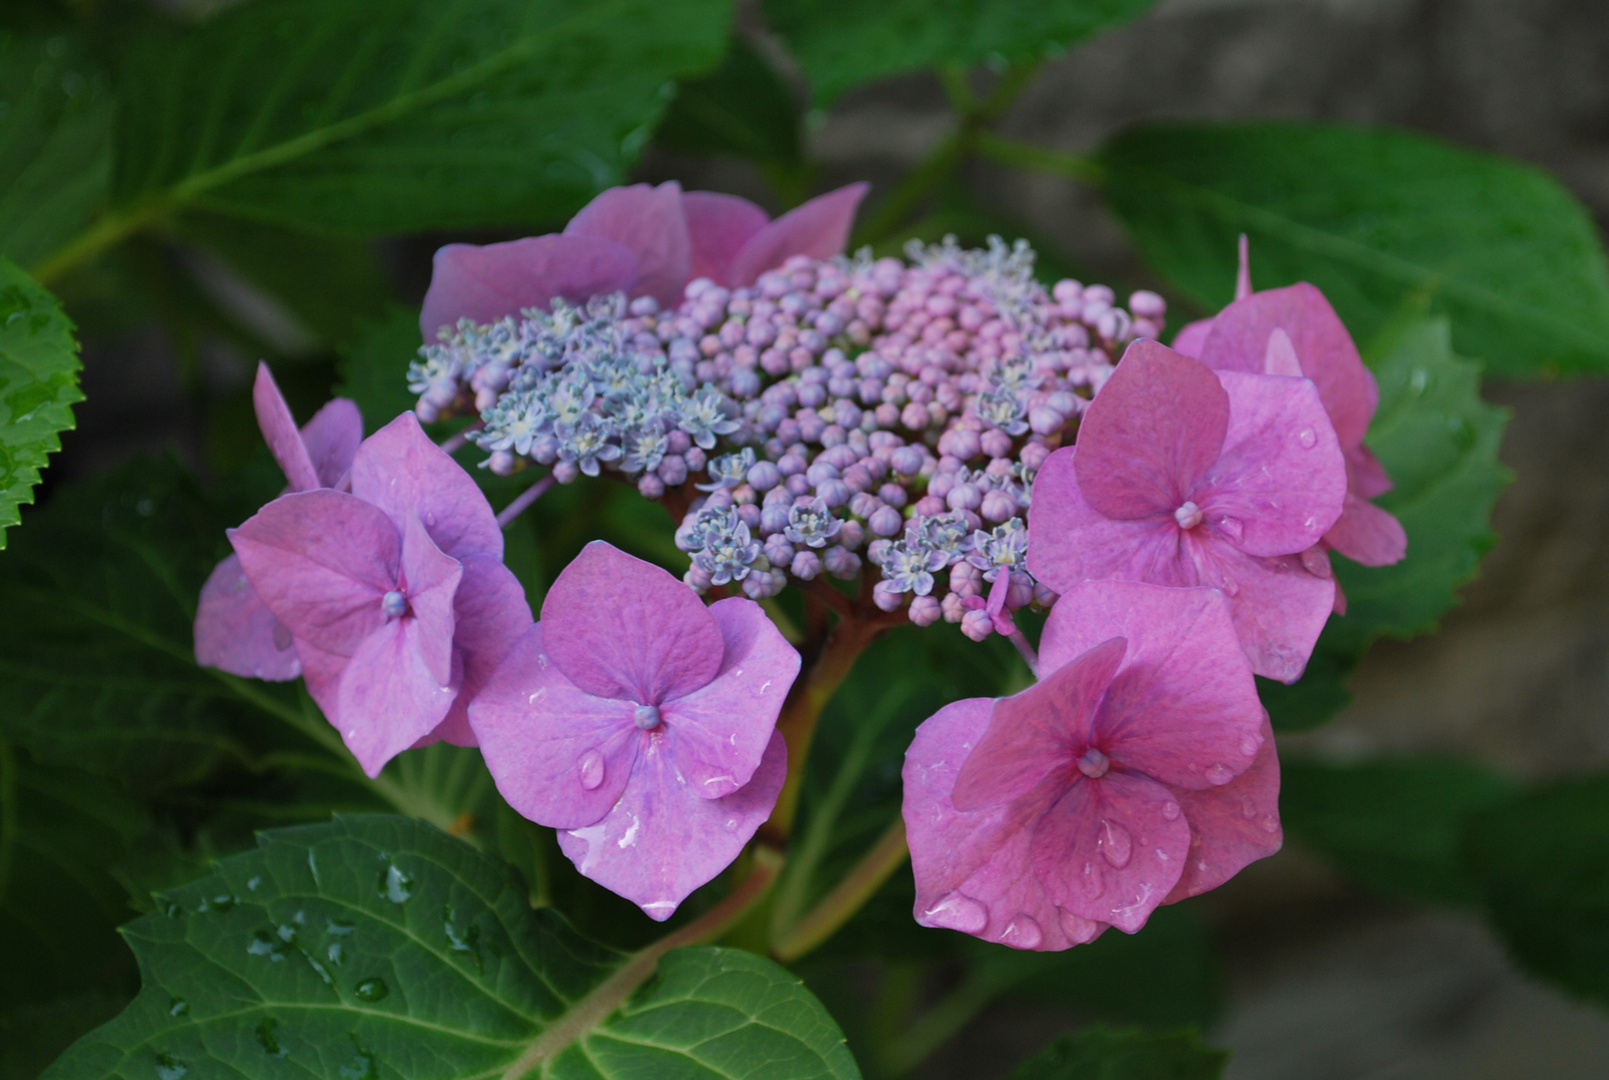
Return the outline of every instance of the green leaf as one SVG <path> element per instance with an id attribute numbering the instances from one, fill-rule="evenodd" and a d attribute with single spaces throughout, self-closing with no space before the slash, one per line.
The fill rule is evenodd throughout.
<path id="1" fill-rule="evenodd" d="M 469 0 L 447 6 L 432 0 L 283 0 L 239 7 L 188 33 L 148 36 L 131 52 L 123 77 L 112 200 L 131 226 L 174 208 L 189 207 L 301 228 L 364 234 L 553 220 L 625 174 L 665 105 L 668 81 L 705 70 L 719 59 L 730 15 L 730 0 Z"/>
<path id="2" fill-rule="evenodd" d="M 795 978 L 768 960 L 735 949 L 683 948 L 665 953 L 651 982 L 652 965 L 579 938 L 555 912 L 528 908 L 525 885 L 509 867 L 417 821 L 372 816 L 338 818 L 331 824 L 264 832 L 258 850 L 221 860 L 213 877 L 167 894 L 165 912 L 144 917 L 124 930 L 140 961 L 144 988 L 125 1014 L 77 1043 L 45 1076 L 72 1080 L 198 1076 L 370 1078 L 565 1077 L 849 1078 L 859 1075 L 834 1022 Z"/>
<path id="3" fill-rule="evenodd" d="M 1600 775 L 1559 782 L 1492 807 L 1468 820 L 1464 835 L 1464 852 L 1491 918 L 1516 961 L 1530 971 L 1601 1005 L 1609 1005 L 1609 776 Z"/>
<path id="4" fill-rule="evenodd" d="M 1263 697 L 1278 730 L 1296 730 L 1321 723 L 1350 700 L 1344 682 L 1370 642 L 1383 635 L 1407 638 L 1430 631 L 1458 601 L 1457 588 L 1475 576 L 1481 556 L 1496 542 L 1489 523 L 1492 505 L 1513 474 L 1497 460 L 1508 411 L 1485 403 L 1479 396 L 1479 366 L 1453 355 L 1447 320 L 1432 317 L 1404 323 L 1369 350 L 1369 362 L 1380 384 L 1380 404 L 1366 440 L 1396 485 L 1376 502 L 1400 518 L 1408 537 L 1407 557 L 1392 567 L 1367 568 L 1335 556 L 1336 578 L 1347 597 L 1347 615 L 1332 617 L 1318 643 L 1307 673 L 1293 688 L 1264 684 Z"/>
<path id="5" fill-rule="evenodd" d="M 33 489 L 50 453 L 60 450 L 59 433 L 74 426 L 71 404 L 83 400 L 77 381 L 80 364 L 73 328 L 54 298 L 9 261 L 0 257 L 0 550 L 6 546 L 6 529 L 19 521 L 18 507 L 33 502 Z"/>
<path id="6" fill-rule="evenodd" d="M 1288 834 L 1316 852 L 1357 883 L 1391 897 L 1470 905 L 1479 897 L 1460 861 L 1459 844 L 1465 817 L 1509 798 L 1517 789 L 1516 783 L 1472 762 L 1410 760 L 1338 765 L 1287 759 L 1282 762 L 1280 813 Z"/>
<path id="7" fill-rule="evenodd" d="M 83 227 L 106 196 L 111 167 L 110 136 L 114 106 L 103 75 L 87 61 L 75 40 L 67 35 L 27 36 L 0 33 L 0 140 L 0 254 L 20 265 L 29 266 Z"/>
<path id="8" fill-rule="evenodd" d="M 662 148 L 681 153 L 737 156 L 760 163 L 793 166 L 802 161 L 800 115 L 790 90 L 766 61 L 741 39 L 733 41 L 721 67 L 706 77 L 681 85 L 654 137 Z"/>
<path id="9" fill-rule="evenodd" d="M 1595 227 L 1581 205 L 1552 178 L 1531 166 L 1459 148 L 1413 132 L 1303 123 L 1273 122 L 1249 124 L 1166 124 L 1135 127 L 1117 136 L 1100 151 L 1107 197 L 1152 265 L 1198 303 L 1212 310 L 1231 299 L 1237 234 L 1249 233 L 1254 282 L 1263 289 L 1304 279 L 1322 288 L 1359 340 L 1375 336 L 1409 295 L 1428 297 L 1434 311 L 1452 316 L 1456 348 L 1508 376 L 1602 371 L 1609 367 L 1609 272 Z"/>
<path id="10" fill-rule="evenodd" d="M 934 66 L 1022 60 L 1050 55 L 1147 10 L 1156 0 L 1041 0 L 1032 4 L 1009 0 L 886 0 L 877 4 L 853 0 L 764 0 L 764 9 L 773 28 L 783 36 L 809 77 L 815 101 L 823 106 L 851 88 L 887 76 Z"/>
<path id="11" fill-rule="evenodd" d="M 413 407 L 419 398 L 407 389 L 407 371 L 422 345 L 418 311 L 391 303 L 379 317 L 362 320 L 353 339 L 343 350 L 337 366 L 339 380 L 334 395 L 354 399 L 362 414 L 366 430 L 373 431 Z"/>
<path id="12" fill-rule="evenodd" d="M 1193 1029 L 1165 1032 L 1096 1027 L 1059 1038 L 1013 1071 L 1008 1080 L 1216 1080 L 1223 1076 L 1230 1052 L 1203 1045 Z"/>

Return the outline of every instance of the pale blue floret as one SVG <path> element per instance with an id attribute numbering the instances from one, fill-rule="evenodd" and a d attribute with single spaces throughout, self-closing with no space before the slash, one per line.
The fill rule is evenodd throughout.
<path id="1" fill-rule="evenodd" d="M 929 552 L 929 569 L 937 571 L 964 559 L 973 549 L 973 530 L 965 514 L 959 511 L 935 515 L 915 517 L 907 529 L 907 546 Z"/>
<path id="2" fill-rule="evenodd" d="M 986 392 L 978 395 L 975 406 L 976 414 L 984 423 L 999 428 L 1012 436 L 1021 435 L 1027 431 L 1026 413 L 1014 392 L 1002 389 Z"/>
<path id="3" fill-rule="evenodd" d="M 746 447 L 739 451 L 711 459 L 708 465 L 709 483 L 695 485 L 699 490 L 710 491 L 733 488 L 745 482 L 748 471 L 755 464 L 756 458 L 753 448 Z"/>
<path id="4" fill-rule="evenodd" d="M 783 533 L 792 544 L 804 544 L 812 548 L 822 548 L 838 535 L 844 522 L 835 516 L 821 497 L 796 500 L 789 509 L 788 525 Z"/>
<path id="5" fill-rule="evenodd" d="M 623 438 L 623 453 L 620 466 L 622 470 L 628 473 L 651 471 L 657 468 L 668 449 L 669 438 L 661 427 L 655 425 L 636 427 L 628 430 Z"/>
<path id="6" fill-rule="evenodd" d="M 713 387 L 706 385 L 700 387 L 680 408 L 679 426 L 701 448 L 706 450 L 713 447 L 718 436 L 732 433 L 741 426 L 740 421 L 728 416 L 729 399 Z"/>
<path id="7" fill-rule="evenodd" d="M 507 451 L 522 455 L 529 455 L 534 439 L 552 429 L 552 420 L 539 393 L 534 392 L 505 393 L 492 407 L 482 412 L 483 430 L 472 438 L 481 448 L 492 451 Z"/>
<path id="8" fill-rule="evenodd" d="M 585 413 L 575 423 L 556 427 L 559 438 L 559 460 L 575 463 L 582 473 L 589 476 L 599 476 L 600 462 L 611 461 L 621 456 L 621 448 L 607 440 L 611 434 L 606 425 L 596 414 Z"/>
<path id="9" fill-rule="evenodd" d="M 999 569 L 1004 568 L 1010 571 L 1025 571 L 1028 531 L 1020 518 L 1011 518 L 991 531 L 977 530 L 973 536 L 973 552 L 967 560 L 983 572 L 984 581 L 994 581 Z"/>
<path id="10" fill-rule="evenodd" d="M 890 544 L 881 557 L 883 580 L 892 591 L 902 593 L 911 592 L 918 596 L 927 596 L 933 588 L 934 578 L 929 566 L 931 552 L 920 547 L 910 547 L 904 540 Z"/>

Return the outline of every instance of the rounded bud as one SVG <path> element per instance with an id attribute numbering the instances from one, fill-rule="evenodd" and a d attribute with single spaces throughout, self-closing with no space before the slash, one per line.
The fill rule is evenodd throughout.
<path id="1" fill-rule="evenodd" d="M 747 481 L 757 492 L 768 492 L 782 482 L 783 476 L 778 466 L 768 461 L 761 461 L 750 467 L 746 475 Z"/>
<path id="2" fill-rule="evenodd" d="M 873 589 L 873 602 L 881 611 L 892 612 L 896 610 L 904 603 L 905 595 L 895 589 L 886 581 L 880 581 Z"/>
<path id="3" fill-rule="evenodd" d="M 991 490 L 984 495 L 980 509 L 981 516 L 987 521 L 993 524 L 999 524 L 1015 516 L 1018 510 L 1017 500 L 1006 492 L 999 490 Z"/>
<path id="4" fill-rule="evenodd" d="M 640 478 L 637 485 L 640 495 L 650 500 L 657 500 L 663 496 L 666 489 L 663 480 L 652 472 Z"/>
<path id="5" fill-rule="evenodd" d="M 862 562 L 859 556 L 840 546 L 835 545 L 824 550 L 822 564 L 830 575 L 841 580 L 853 579 L 860 571 Z"/>
<path id="6" fill-rule="evenodd" d="M 986 610 L 980 608 L 972 610 L 965 611 L 960 620 L 961 631 L 973 641 L 980 642 L 985 640 L 992 634 L 994 629 L 991 618 Z"/>
<path id="7" fill-rule="evenodd" d="M 904 526 L 904 519 L 902 514 L 891 506 L 883 505 L 868 517 L 868 528 L 873 535 L 881 537 L 892 537 L 900 533 Z"/>
<path id="8" fill-rule="evenodd" d="M 514 473 L 517 462 L 514 454 L 510 451 L 500 450 L 492 453 L 488 462 L 488 467 L 493 474 L 501 476 L 508 476 Z"/>
<path id="9" fill-rule="evenodd" d="M 977 510 L 982 502 L 982 496 L 977 487 L 970 483 L 956 484 L 948 493 L 946 501 L 951 510 Z"/>
<path id="10" fill-rule="evenodd" d="M 789 572 L 796 578 L 806 581 L 812 580 L 821 574 L 822 566 L 819 556 L 813 551 L 798 551 L 789 566 Z"/>

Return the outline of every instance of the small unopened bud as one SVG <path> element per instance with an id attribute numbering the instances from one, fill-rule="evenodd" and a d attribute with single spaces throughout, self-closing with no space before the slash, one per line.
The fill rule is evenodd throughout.
<path id="1" fill-rule="evenodd" d="M 987 611 L 981 608 L 966 611 L 960 621 L 961 630 L 970 639 L 977 642 L 983 642 L 994 630 L 991 618 Z"/>
<path id="2" fill-rule="evenodd" d="M 915 597 L 911 602 L 908 615 L 912 623 L 918 626 L 928 626 L 938 621 L 942 614 L 941 606 L 939 600 L 932 596 Z"/>

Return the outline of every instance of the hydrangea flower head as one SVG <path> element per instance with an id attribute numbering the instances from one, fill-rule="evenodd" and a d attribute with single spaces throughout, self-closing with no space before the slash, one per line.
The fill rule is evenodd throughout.
<path id="1" fill-rule="evenodd" d="M 541 620 L 523 635 L 469 711 L 487 764 L 504 798 L 524 817 L 558 829 L 560 845 L 583 874 L 636 903 L 653 919 L 667 919 L 687 895 L 725 869 L 770 814 L 786 775 L 786 750 L 775 721 L 801 664 L 799 656 L 754 601 L 731 597 L 707 607 L 691 589 L 668 573 L 596 540 L 561 573 L 544 601 Z"/>
<path id="2" fill-rule="evenodd" d="M 220 561 L 203 586 L 194 627 L 194 644 L 197 663 L 239 675 L 283 682 L 301 675 L 301 665 L 288 630 L 270 612 L 251 585 L 235 554 Z M 266 364 L 259 363 L 253 390 L 253 402 L 260 427 L 293 492 L 335 487 L 346 476 L 362 437 L 362 419 L 355 402 L 339 398 L 326 403 L 299 432 Z"/>
<path id="3" fill-rule="evenodd" d="M 1214 371 L 1149 340 L 1133 344 L 1084 417 L 1077 446 L 1052 453 L 1037 477 L 1030 515 L 1028 569 L 1038 580 L 1062 594 L 1081 580 L 1116 578 L 1172 586 L 1212 585 L 1229 596 L 1237 630 L 1255 673 L 1289 682 L 1298 679 L 1334 602 L 1334 584 L 1322 555 L 1303 560 L 1339 516 L 1346 488 L 1345 464 L 1313 382 L 1293 377 Z"/>
<path id="4" fill-rule="evenodd" d="M 349 470 L 351 493 L 324 489 L 290 493 L 275 500 L 229 535 L 243 568 L 259 596 L 292 637 L 309 692 L 371 777 L 400 750 L 439 738 L 473 746 L 466 706 L 531 619 L 520 585 L 502 562 L 502 534 L 483 495 L 462 469 L 424 434 L 412 414 L 405 414 L 359 445 Z"/>
<path id="5" fill-rule="evenodd" d="M 920 726 L 906 757 L 904 811 L 917 889 L 915 916 L 924 925 L 954 929 L 1022 949 L 1057 950 L 1088 942 L 1111 925 L 1133 934 L 1157 906 L 1215 888 L 1249 862 L 1277 851 L 1282 839 L 1277 813 L 1278 771 L 1273 739 L 1223 596 L 1215 590 L 1104 581 L 1077 584 L 1051 612 L 1041 644 L 1041 681 L 1012 698 L 963 700 L 947 706 Z"/>

